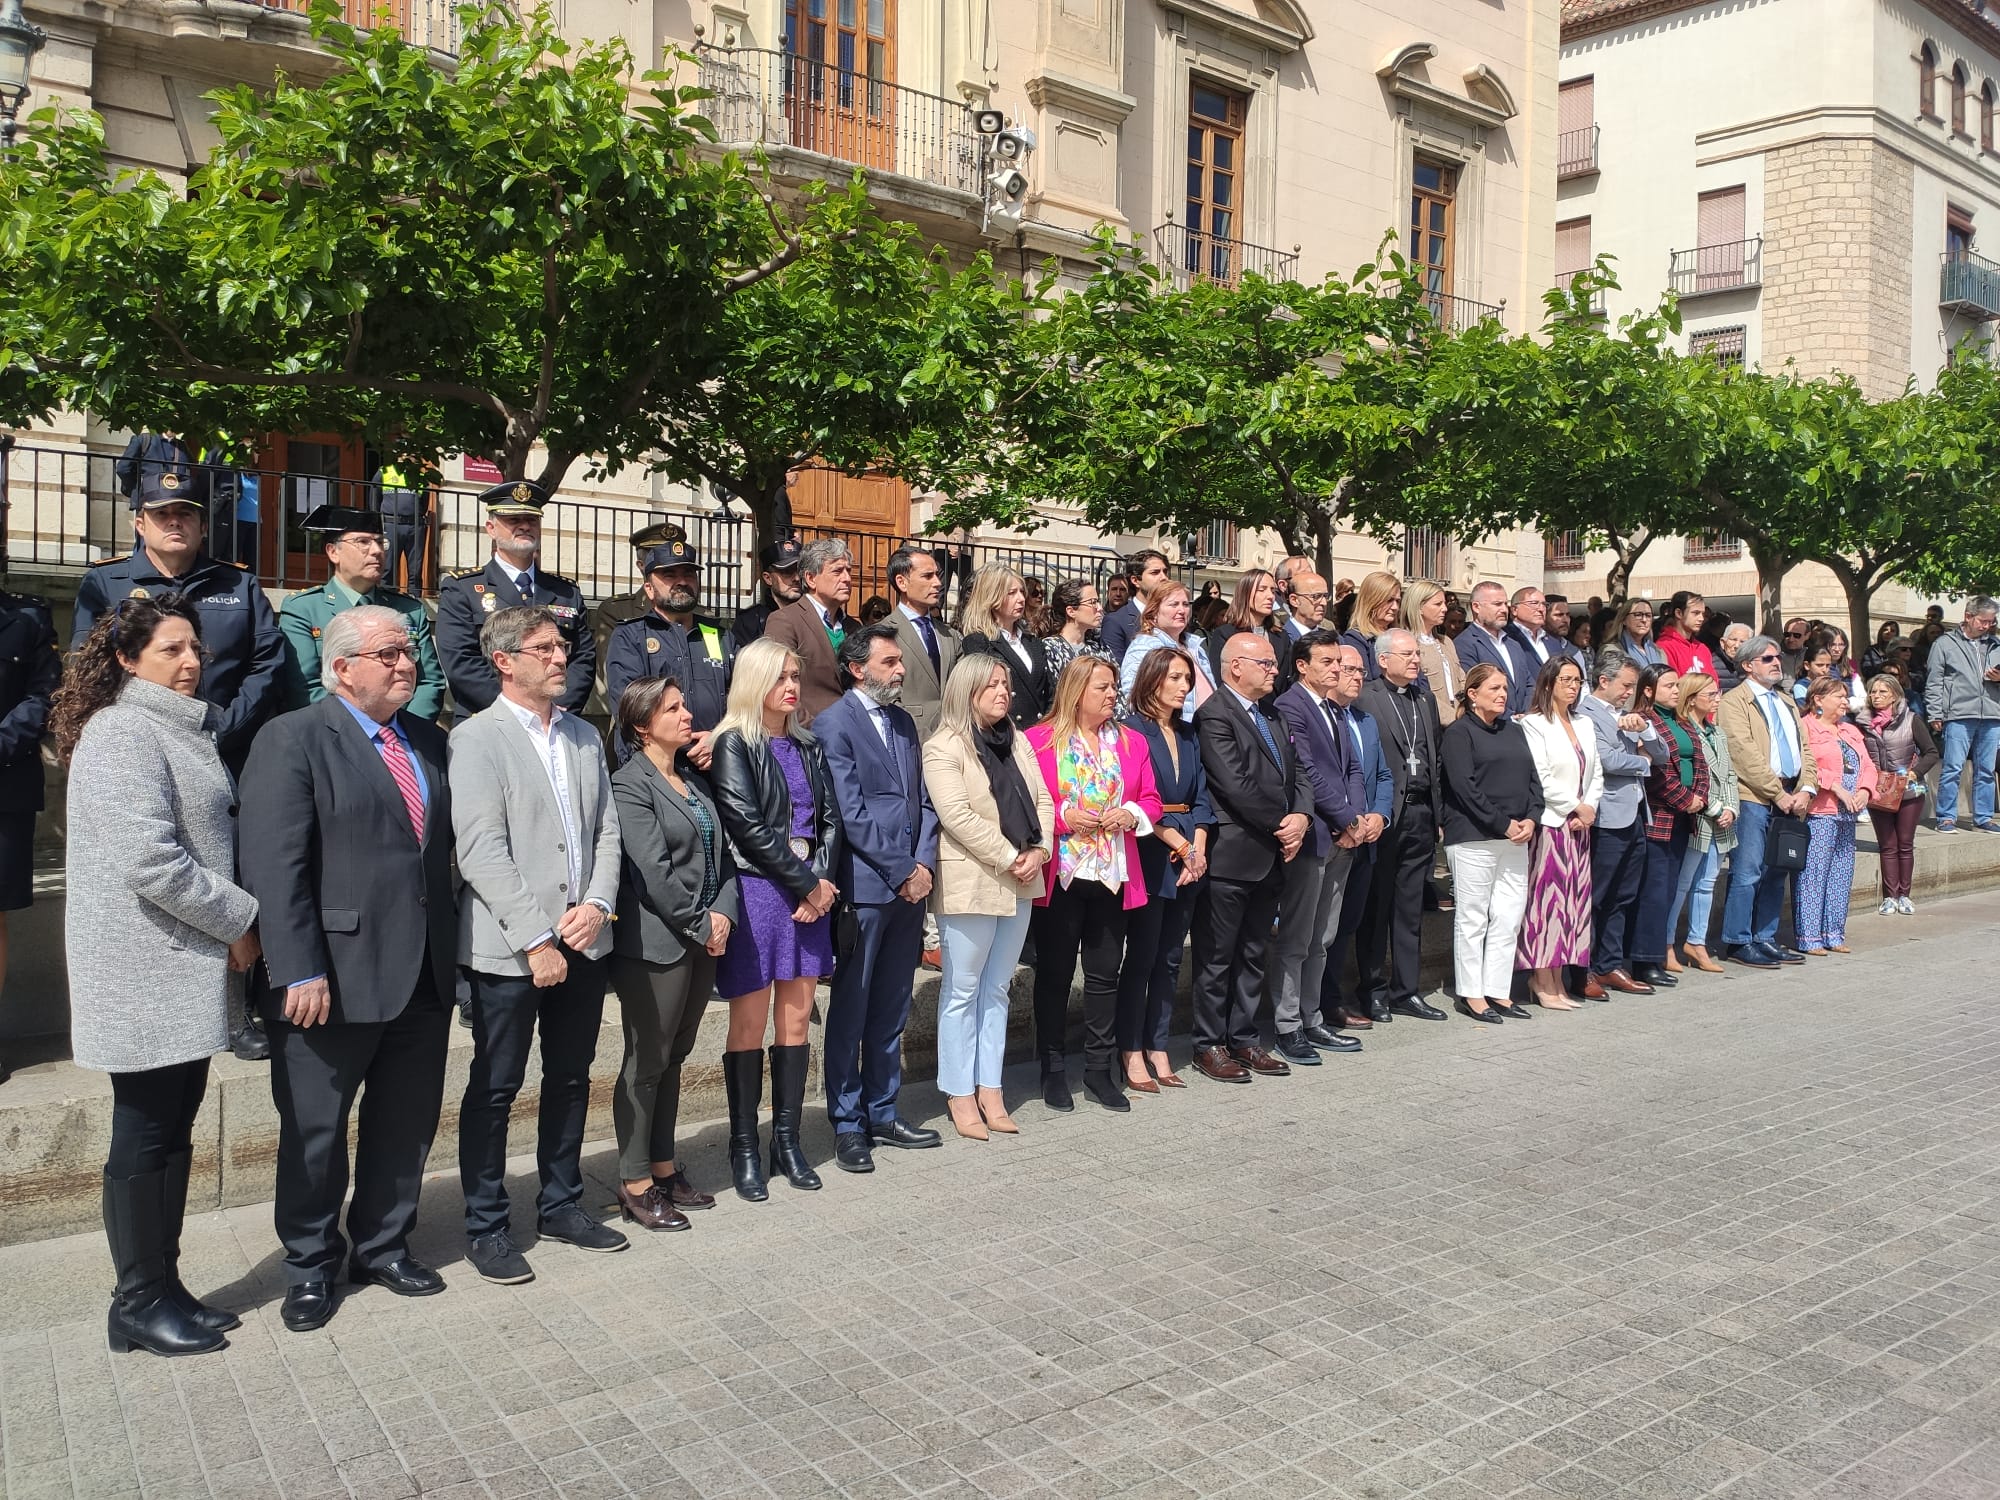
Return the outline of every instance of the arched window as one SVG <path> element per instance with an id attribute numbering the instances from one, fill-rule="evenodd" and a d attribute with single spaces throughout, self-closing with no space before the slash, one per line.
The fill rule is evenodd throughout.
<path id="1" fill-rule="evenodd" d="M 1996 101 L 2000 99 L 2000 91 L 1990 77 L 1983 82 L 1980 94 L 1980 143 L 1982 151 L 1990 153 L 1995 151 L 1994 138 Z"/>
<path id="2" fill-rule="evenodd" d="M 1962 60 L 1954 64 L 1950 77 L 1951 97 L 1951 128 L 1954 135 L 1970 140 L 1966 120 L 1967 92 L 1970 80 L 1969 70 Z"/>
<path id="3" fill-rule="evenodd" d="M 1920 48 L 1918 59 L 1920 67 L 1920 84 L 1919 117 L 1935 121 L 1942 120 L 1937 112 L 1935 94 L 1939 56 L 1936 45 L 1926 38 Z"/>

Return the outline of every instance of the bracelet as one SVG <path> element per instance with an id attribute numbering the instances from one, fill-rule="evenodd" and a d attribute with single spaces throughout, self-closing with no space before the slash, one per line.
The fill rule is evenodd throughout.
<path id="1" fill-rule="evenodd" d="M 555 946 L 554 939 L 546 939 L 524 951 L 524 956 L 532 956 Z"/>

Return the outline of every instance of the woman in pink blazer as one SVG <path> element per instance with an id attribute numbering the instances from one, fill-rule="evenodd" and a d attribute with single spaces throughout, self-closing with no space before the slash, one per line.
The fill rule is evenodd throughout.
<path id="1" fill-rule="evenodd" d="M 1794 913 L 1797 949 L 1809 955 L 1850 952 L 1843 937 L 1854 876 L 1857 825 L 1880 776 L 1859 729 L 1848 718 L 1847 685 L 1840 677 L 1829 674 L 1810 685 L 1803 720 L 1806 748 L 1815 760 L 1819 788 L 1807 810 L 1808 848 L 1806 865 L 1797 882 Z"/>
<path id="2" fill-rule="evenodd" d="M 1034 1012 L 1045 1103 L 1060 1111 L 1074 1108 L 1065 1070 L 1068 999 L 1080 953 L 1084 970 L 1085 1088 L 1106 1110 L 1128 1111 L 1115 1044 L 1116 1003 L 1128 912 L 1148 901 L 1137 844 L 1163 812 L 1144 737 L 1117 722 L 1118 674 L 1103 658 L 1084 656 L 1070 662 L 1056 684 L 1053 709 L 1025 733 L 1055 807 L 1056 857 L 1048 863 L 1044 894 L 1036 902 L 1031 929 L 1036 949 Z"/>

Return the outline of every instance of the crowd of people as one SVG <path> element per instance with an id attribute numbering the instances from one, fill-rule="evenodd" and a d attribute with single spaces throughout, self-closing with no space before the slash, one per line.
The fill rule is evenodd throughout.
<path id="1" fill-rule="evenodd" d="M 962 581 L 956 625 L 940 609 L 950 569 L 914 545 L 889 559 L 890 612 L 870 624 L 848 614 L 855 562 L 838 539 L 774 543 L 757 559 L 769 598 L 727 627 L 699 612 L 702 558 L 681 536 L 641 534 L 643 592 L 600 630 L 612 746 L 583 717 L 601 647 L 575 585 L 539 568 L 541 490 L 514 482 L 486 494 L 492 561 L 444 580 L 435 629 L 382 584 L 383 524 L 372 511 L 319 512 L 331 579 L 271 613 L 254 581 L 205 560 L 202 513 L 160 468 L 133 487 L 138 553 L 91 570 L 45 727 L 70 775 L 68 945 L 75 1062 L 110 1073 L 115 1103 L 103 1211 L 117 1276 L 110 1344 L 178 1355 L 220 1348 L 236 1317 L 193 1296 L 177 1272 L 194 1122 L 214 1055 L 248 1024 L 266 1041 L 280 1129 L 273 1220 L 284 1251 L 286 1328 L 317 1329 L 336 1313 L 340 1278 L 421 1297 L 445 1285 L 408 1245 L 442 1100 L 451 1012 L 460 1005 L 474 1048 L 457 1130 L 468 1263 L 491 1282 L 530 1281 L 504 1179 L 509 1114 L 538 1057 L 537 1238 L 610 1253 L 629 1241 L 588 1204 L 581 1162 L 592 1067 L 608 995 L 623 1024 L 614 1101 L 619 1221 L 650 1231 L 684 1231 L 716 1198 L 691 1178 L 676 1141 L 681 1079 L 711 997 L 725 1001 L 729 1185 L 746 1202 L 823 1185 L 804 1139 L 809 1029 L 824 981 L 824 1095 L 837 1170 L 870 1173 L 878 1150 L 940 1147 L 943 1135 L 901 1114 L 902 1042 L 921 965 L 938 965 L 938 1081 L 956 1137 L 1019 1133 L 1002 1078 L 1013 976 L 1027 954 L 1041 1101 L 1071 1111 L 1072 997 L 1080 973 L 1081 1093 L 1108 1112 L 1185 1086 L 1167 1046 L 1184 953 L 1192 956 L 1192 1071 L 1223 1085 L 1284 1077 L 1396 1020 L 1445 1021 L 1420 984 L 1422 911 L 1451 913 L 1456 1012 L 1488 1026 L 1672 986 L 1686 969 L 1771 968 L 1844 952 L 1857 822 L 1867 812 L 1883 850 L 1881 912 L 1910 912 L 1911 844 L 1929 770 L 1943 763 L 1942 828 L 1970 762 L 1977 826 L 1991 829 L 2000 688 L 1994 600 L 1978 598 L 1926 654 L 1927 703 L 1890 647 L 1863 676 L 1836 629 L 1801 629 L 1796 646 L 1714 621 L 1697 595 L 1581 611 L 1539 589 L 1480 582 L 1464 601 L 1384 572 L 1330 585 L 1301 558 L 1201 600 L 1148 548 L 1109 581 L 1030 579 L 996 561 Z"/>

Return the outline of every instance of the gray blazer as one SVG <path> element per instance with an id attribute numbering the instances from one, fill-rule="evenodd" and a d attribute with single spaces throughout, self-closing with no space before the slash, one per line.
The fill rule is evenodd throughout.
<path id="1" fill-rule="evenodd" d="M 118 700 L 91 717 L 78 743 L 69 773 L 66 930 L 74 1061 L 81 1067 L 111 1072 L 148 1070 L 208 1057 L 226 1047 L 228 945 L 250 929 L 259 911 L 255 898 L 235 883 L 234 786 L 216 751 L 209 704 L 137 678 L 127 681 Z"/>
<path id="2" fill-rule="evenodd" d="M 676 963 L 691 949 L 705 952 L 710 912 L 720 913 L 734 925 L 741 923 L 737 875 L 718 812 L 708 793 L 692 775 L 682 776 L 690 795 L 708 814 L 720 879 L 714 901 L 705 907 L 700 899 L 706 868 L 700 830 L 691 812 L 646 755 L 634 753 L 610 779 L 624 855 L 613 952 L 659 966 Z"/>
<path id="3" fill-rule="evenodd" d="M 935 730 L 941 713 L 941 691 L 943 680 L 949 676 L 959 654 L 959 635 L 934 614 L 932 622 L 939 649 L 940 669 L 934 672 L 920 633 L 899 605 L 892 609 L 889 620 L 895 627 L 905 663 L 906 673 L 899 703 L 915 720 L 919 741 L 927 740 Z"/>
<path id="4" fill-rule="evenodd" d="M 1587 691 L 1579 698 L 1575 713 L 1589 723 L 1594 734 L 1603 780 L 1603 791 L 1596 817 L 1597 825 L 1611 830 L 1629 827 L 1646 816 L 1645 786 L 1654 762 L 1647 752 L 1647 743 L 1657 744 L 1657 734 L 1649 727 L 1638 736 L 1620 729 L 1617 724 L 1618 712 Z"/>
<path id="5" fill-rule="evenodd" d="M 592 900 L 615 913 L 620 869 L 619 824 L 600 738 L 583 719 L 566 713 L 556 725 L 582 850 L 582 888 L 571 892 L 563 819 L 538 746 L 505 698 L 458 724 L 449 741 L 449 776 L 456 859 L 465 890 L 460 905 L 458 961 L 480 972 L 523 977 L 531 972 L 524 950 L 556 926 L 567 907 Z M 600 960 L 611 950 L 613 924 L 607 922 L 583 957 Z"/>

